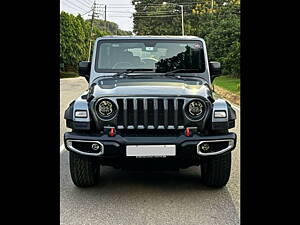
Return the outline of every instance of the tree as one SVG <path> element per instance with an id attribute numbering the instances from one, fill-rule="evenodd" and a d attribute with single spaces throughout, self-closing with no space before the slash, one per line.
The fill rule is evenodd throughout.
<path id="1" fill-rule="evenodd" d="M 202 24 L 202 26 L 195 30 L 195 35 L 203 37 L 206 41 L 207 46 L 209 59 L 214 60 L 221 62 L 224 74 L 229 74 L 238 77 L 240 76 L 240 32 L 239 1 L 234 1 L 229 0 L 225 1 L 219 1 L 215 2 L 214 7 L 214 11 L 205 11 L 205 7 L 201 7 L 197 6 L 196 9 L 199 8 L 203 10 L 199 12 L 199 10 L 195 13 L 198 20 L 198 22 Z"/>
<path id="2" fill-rule="evenodd" d="M 209 59 L 219 61 L 221 62 L 224 74 L 230 74 L 239 77 L 240 75 L 239 63 L 240 51 L 240 18 L 239 14 L 240 10 L 240 0 L 210 0 L 185 0 L 184 11 L 184 27 L 186 35 L 193 35 L 201 37 L 206 41 Z M 170 4 L 162 4 L 163 0 L 139 0 L 140 4 L 135 4 L 136 13 L 134 15 L 134 32 L 139 35 L 181 35 L 181 14 L 178 6 Z M 167 2 L 180 5 L 183 1 L 175 0 L 170 0 Z M 175 17 L 144 17 L 147 16 L 160 16 L 162 15 L 172 15 Z"/>
<path id="3" fill-rule="evenodd" d="M 106 21 L 106 25 L 105 25 L 105 21 L 100 19 L 94 19 L 94 23 L 95 27 L 96 27 L 101 31 L 105 31 L 109 34 L 114 35 L 132 35 L 132 32 L 130 31 L 126 31 L 119 29 L 118 25 L 115 23 L 110 21 Z M 91 20 L 86 20 L 89 21 Z M 106 29 L 105 27 L 106 26 Z"/>
<path id="4" fill-rule="evenodd" d="M 90 38 L 91 32 L 91 26 L 90 21 L 86 21 L 79 15 L 75 17 L 75 16 L 62 11 L 60 15 L 60 63 L 65 65 L 67 68 L 67 70 L 77 71 L 77 66 L 80 61 L 87 60 L 90 40 L 91 39 L 93 45 L 96 38 L 110 34 L 101 29 L 96 25 L 93 28 L 93 34 Z"/>
<path id="5" fill-rule="evenodd" d="M 79 61 L 85 59 L 87 53 L 86 46 L 86 35 L 80 19 L 70 14 L 61 11 L 60 24 L 60 59 L 61 63 L 72 66 L 76 68 Z"/>
<path id="6" fill-rule="evenodd" d="M 139 4 L 135 4 L 135 8 L 136 12 L 133 16 L 134 16 L 133 20 L 134 26 L 133 31 L 138 35 L 181 35 L 182 32 L 181 27 L 181 10 L 179 4 L 183 1 L 173 0 L 166 1 L 169 3 L 175 3 L 173 4 L 163 4 L 164 0 L 141 0 Z M 191 5 L 184 7 L 184 11 L 187 12 L 191 11 L 194 0 L 185 0 L 185 3 L 191 2 Z M 185 27 L 189 27 L 189 20 L 185 20 Z M 187 13 L 185 13 L 185 17 L 190 15 Z M 165 15 L 169 16 L 163 17 Z"/>

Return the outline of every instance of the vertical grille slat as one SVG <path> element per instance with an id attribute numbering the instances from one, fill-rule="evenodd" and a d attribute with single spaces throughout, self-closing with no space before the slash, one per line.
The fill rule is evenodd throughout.
<path id="1" fill-rule="evenodd" d="M 184 111 L 183 113 L 184 100 L 182 99 L 178 99 L 178 123 L 179 125 L 183 125 L 184 121 L 184 113 L 183 115 Z"/>
<path id="2" fill-rule="evenodd" d="M 164 124 L 164 114 L 165 116 L 164 107 L 164 99 L 158 99 L 158 126 L 164 126 L 165 122 Z"/>
<path id="3" fill-rule="evenodd" d="M 178 99 L 174 99 L 174 126 L 176 130 L 178 126 Z"/>
<path id="4" fill-rule="evenodd" d="M 123 104 L 124 112 L 123 116 L 124 120 L 124 125 L 125 129 L 126 129 L 128 125 L 127 120 L 128 120 L 127 117 L 127 99 L 125 99 L 127 98 L 123 99 Z"/>
<path id="5" fill-rule="evenodd" d="M 137 102 L 137 123 L 139 127 L 141 125 L 144 126 L 144 99 L 138 99 Z"/>
<path id="6" fill-rule="evenodd" d="M 122 97 L 117 99 L 118 104 L 120 112 L 117 119 L 117 125 L 122 128 L 127 129 L 167 129 L 177 129 L 184 125 L 184 118 L 183 111 L 184 99 L 180 98 L 160 97 L 144 97 L 146 98 L 138 97 Z"/>
<path id="7" fill-rule="evenodd" d="M 169 114 L 168 119 L 168 123 L 169 125 L 173 125 L 174 123 L 174 103 L 173 99 L 169 99 L 168 102 L 168 116 Z"/>
<path id="8" fill-rule="evenodd" d="M 147 99 L 148 103 L 148 115 L 147 113 L 148 121 L 148 126 L 152 125 L 153 127 L 154 123 L 154 106 L 153 99 Z"/>
<path id="9" fill-rule="evenodd" d="M 119 112 L 120 112 L 117 119 L 117 124 L 122 124 L 123 126 L 124 118 L 124 103 L 123 101 L 125 100 L 121 99 L 117 99 L 117 103 L 119 108 Z"/>
<path id="10" fill-rule="evenodd" d="M 134 128 L 137 128 L 138 124 L 138 113 L 137 100 L 135 97 L 133 100 L 133 109 L 134 117 L 133 122 Z"/>
<path id="11" fill-rule="evenodd" d="M 163 101 L 164 107 L 164 126 L 166 130 L 168 126 L 168 99 L 164 99 L 164 103 Z"/>
<path id="12" fill-rule="evenodd" d="M 148 124 L 148 106 L 147 99 L 144 98 L 143 100 L 144 110 L 144 127 L 147 128 Z"/>
<path id="13" fill-rule="evenodd" d="M 157 99 L 153 99 L 153 103 L 154 113 L 154 128 L 156 129 L 158 126 L 158 100 Z"/>
<path id="14" fill-rule="evenodd" d="M 128 98 L 127 101 L 127 122 L 128 126 L 133 126 L 134 124 L 134 111 L 133 100 L 132 98 Z"/>

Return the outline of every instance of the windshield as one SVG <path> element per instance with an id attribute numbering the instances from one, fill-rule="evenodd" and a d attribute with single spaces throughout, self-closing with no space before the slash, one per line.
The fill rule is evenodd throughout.
<path id="1" fill-rule="evenodd" d="M 151 69 L 158 73 L 163 73 L 175 70 L 182 69 L 195 70 L 200 73 L 205 72 L 205 62 L 203 49 L 203 45 L 201 41 L 182 41 L 160 40 L 102 40 L 98 42 L 95 67 L 96 72 L 117 72 L 128 69 Z"/>

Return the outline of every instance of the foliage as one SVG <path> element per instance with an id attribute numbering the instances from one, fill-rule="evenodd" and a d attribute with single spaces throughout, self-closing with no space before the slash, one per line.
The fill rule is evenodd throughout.
<path id="1" fill-rule="evenodd" d="M 220 61 L 222 65 L 222 70 L 224 74 L 230 74 L 237 77 L 240 77 L 240 65 L 239 61 L 240 57 L 240 18 L 239 14 L 240 10 L 240 0 L 234 0 L 205 0 L 184 0 L 185 3 L 191 2 L 189 5 L 184 5 L 184 23 L 185 35 L 193 35 L 201 37 L 206 41 L 209 60 L 214 61 Z M 139 0 L 140 4 L 135 5 L 136 12 L 133 19 L 134 25 L 134 32 L 139 35 L 181 35 L 181 16 L 180 7 L 177 6 L 183 1 L 177 0 L 172 0 L 166 1 L 173 4 L 162 4 L 165 0 Z M 178 15 L 173 17 L 143 17 L 146 16 L 150 16 L 167 15 Z M 148 4 L 156 4 L 156 6 L 144 6 Z"/>
<path id="2" fill-rule="evenodd" d="M 95 19 L 94 22 L 95 27 L 96 27 L 100 30 L 105 31 L 110 34 L 113 35 L 132 35 L 132 32 L 130 31 L 124 31 L 120 29 L 116 23 L 110 21 L 106 21 L 106 23 L 105 25 L 105 21 L 100 19 Z M 86 20 L 89 22 L 90 22 L 90 20 Z"/>
<path id="3" fill-rule="evenodd" d="M 73 15 L 65 13 L 66 12 L 61 12 L 60 23 L 60 62 L 69 65 L 76 66 L 79 61 L 84 59 L 87 57 L 86 40 L 86 36 L 85 31 L 82 25 L 82 21 L 77 17 Z"/>
<path id="4" fill-rule="evenodd" d="M 222 70 L 224 74 L 230 74 L 239 78 L 240 74 L 240 29 L 239 6 L 238 2 L 230 1 L 226 1 L 216 1 L 214 4 L 214 12 L 207 11 L 208 5 L 207 7 L 201 6 L 203 7 L 196 6 L 194 14 L 202 25 L 195 29 L 195 35 L 202 37 L 206 40 L 207 47 L 208 51 L 208 55 L 210 60 L 217 61 L 221 62 L 222 66 Z M 196 10 L 200 8 L 203 10 Z"/>
<path id="5" fill-rule="evenodd" d="M 133 14 L 133 21 L 134 25 L 133 32 L 139 35 L 182 35 L 181 24 L 181 9 L 178 5 L 170 4 L 163 4 L 163 2 L 174 3 L 181 3 L 177 0 L 171 0 L 167 1 L 163 0 L 141 0 L 139 4 L 135 4 L 136 13 Z M 191 2 L 195 2 L 195 0 L 184 0 L 185 3 Z M 167 14 L 172 16 L 168 17 L 159 17 Z M 191 9 L 191 7 L 187 7 L 184 11 Z M 148 17 L 150 16 L 157 16 L 155 17 Z M 184 25 L 189 26 L 188 23 Z M 144 6 L 148 4 L 150 6 Z M 133 1 L 133 3 L 137 1 Z"/>
<path id="6" fill-rule="evenodd" d="M 238 94 L 240 93 L 240 79 L 237 78 L 232 76 L 222 76 L 215 78 L 214 83 L 214 84 L 227 90 L 233 93 Z"/>
<path id="7" fill-rule="evenodd" d="M 63 64 L 66 71 L 77 71 L 78 62 L 88 59 L 89 43 L 91 32 L 91 24 L 90 20 L 85 20 L 79 15 L 75 17 L 74 15 L 62 11 L 60 15 L 60 63 Z M 91 37 L 92 45 L 96 38 L 106 35 L 118 33 L 120 35 L 131 35 L 131 32 L 125 31 L 119 29 L 117 24 L 107 21 L 107 28 L 108 32 L 105 31 L 104 22 L 103 20 L 94 20 L 93 32 Z M 92 52 L 93 45 L 91 50 Z"/>
<path id="8" fill-rule="evenodd" d="M 78 73 L 74 72 L 62 72 L 61 70 L 60 74 L 60 78 L 72 78 L 79 77 Z"/>

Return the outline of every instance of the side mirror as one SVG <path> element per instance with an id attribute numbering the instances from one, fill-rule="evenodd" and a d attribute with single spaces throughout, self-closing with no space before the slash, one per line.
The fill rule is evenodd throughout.
<path id="1" fill-rule="evenodd" d="M 81 61 L 79 64 L 79 75 L 85 77 L 85 79 L 89 82 L 91 67 L 91 62 L 87 61 Z"/>
<path id="2" fill-rule="evenodd" d="M 213 82 L 213 80 L 217 77 L 221 75 L 221 66 L 220 62 L 211 61 L 210 63 L 209 61 L 209 67 L 211 79 L 211 82 Z"/>

